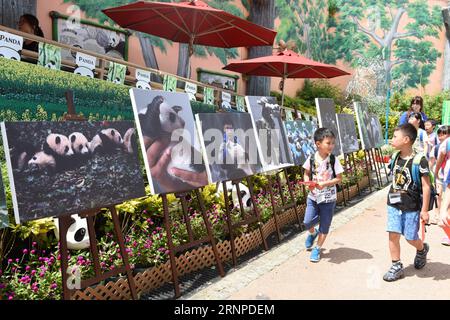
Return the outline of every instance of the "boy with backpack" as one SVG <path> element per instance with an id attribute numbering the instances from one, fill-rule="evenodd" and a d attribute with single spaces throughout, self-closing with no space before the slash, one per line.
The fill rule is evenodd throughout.
<path id="1" fill-rule="evenodd" d="M 436 191 L 438 195 L 437 200 L 437 208 L 435 208 L 434 214 L 435 216 L 430 219 L 432 224 L 436 224 L 438 220 L 439 213 L 439 209 L 441 206 L 442 196 L 444 193 L 444 187 L 443 183 L 444 177 L 443 170 L 445 166 L 445 161 L 443 161 L 441 165 L 437 167 L 437 161 L 439 149 L 440 146 L 445 140 L 448 136 L 448 126 L 444 125 L 438 126 L 437 135 L 437 142 L 434 146 L 430 153 L 429 164 L 430 168 L 435 174 Z M 450 239 L 444 238 L 442 243 L 446 245 L 450 245 Z"/>
<path id="2" fill-rule="evenodd" d="M 304 225 L 309 231 L 305 244 L 306 249 L 311 251 L 310 262 L 319 262 L 321 249 L 328 234 L 336 204 L 336 185 L 341 182 L 344 170 L 340 163 L 332 153 L 335 146 L 335 136 L 331 130 L 326 128 L 318 128 L 314 134 L 314 140 L 318 151 L 308 157 L 303 166 L 305 170 L 304 177 L 305 182 L 312 181 L 316 183 L 310 185 L 304 220 Z M 314 241 L 318 237 L 317 246 L 313 248 Z M 313 227 L 320 222 L 319 228 Z"/>
<path id="3" fill-rule="evenodd" d="M 442 184 L 441 193 L 447 193 L 447 187 L 450 182 L 450 161 L 448 161 L 450 158 L 450 140 L 448 126 L 445 126 L 447 135 L 445 140 L 440 144 L 437 157 L 435 170 L 435 174 L 442 177 Z M 450 245 L 450 240 L 448 236 L 447 236 L 442 239 L 441 243 L 444 245 Z M 440 210 L 441 214 L 441 218 L 445 209 L 443 204 Z"/>
<path id="4" fill-rule="evenodd" d="M 398 280 L 404 276 L 403 264 L 400 259 L 400 238 L 402 234 L 409 244 L 416 248 L 416 255 L 414 261 L 414 267 L 421 270 L 426 264 L 426 260 L 429 249 L 429 245 L 421 240 L 418 235 L 420 220 L 427 222 L 429 218 L 428 212 L 431 192 L 428 163 L 425 155 L 420 153 L 416 154 L 413 149 L 413 145 L 417 137 L 417 130 L 413 125 L 408 123 L 400 126 L 395 129 L 391 144 L 398 152 L 393 155 L 391 162 L 391 171 L 393 174 L 392 184 L 388 194 L 387 202 L 388 206 L 387 229 L 389 233 L 389 246 L 392 263 L 391 267 L 383 277 L 384 280 L 389 282 Z"/>

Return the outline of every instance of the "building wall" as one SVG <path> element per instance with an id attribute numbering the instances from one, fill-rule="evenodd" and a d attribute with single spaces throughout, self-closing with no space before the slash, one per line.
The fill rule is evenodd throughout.
<path id="1" fill-rule="evenodd" d="M 446 41 L 444 28 L 442 28 L 439 39 L 430 38 L 437 50 L 442 53 L 442 57 L 438 59 L 436 69 L 430 77 L 430 83 L 425 88 L 413 89 L 408 90 L 413 94 L 434 94 L 442 91 L 442 86 L 444 63 L 444 50 Z M 40 21 L 44 33 L 47 38 L 51 38 L 52 30 L 51 18 L 48 13 L 53 10 L 66 14 L 70 4 L 64 4 L 61 0 L 37 1 L 37 16 Z M 178 55 L 178 44 L 174 42 L 171 46 L 167 44 L 167 53 L 163 53 L 156 47 L 155 51 L 160 70 L 166 71 L 175 74 L 177 69 Z M 218 58 L 213 56 L 203 57 L 193 57 L 191 61 L 192 70 L 191 74 L 191 78 L 196 79 L 197 76 L 196 69 L 200 67 L 206 69 L 214 71 L 221 71 L 223 65 Z M 138 37 L 130 36 L 129 61 L 141 65 L 145 65 Z M 301 88 L 304 82 L 302 79 L 291 79 L 286 81 L 285 88 L 286 95 L 294 96 L 297 90 Z M 345 76 L 330 80 L 331 83 L 344 89 L 352 76 Z M 245 84 L 242 77 L 239 73 L 240 78 L 238 82 L 238 94 L 245 94 Z M 430 5 L 447 6 L 447 1 L 441 0 L 432 0 L 428 1 Z M 245 59 L 247 56 L 247 48 L 238 48 L 240 58 L 235 60 Z M 273 91 L 277 91 L 280 79 L 273 77 L 271 86 Z M 348 64 L 339 61 L 336 65 L 352 73 L 352 70 Z M 247 13 L 239 0 L 234 2 L 246 15 Z M 407 21 L 403 20 L 401 26 L 402 27 L 406 26 Z M 279 23 L 279 18 L 275 22 L 275 30 Z M 86 18 L 83 13 L 81 18 Z M 235 61 L 229 59 L 229 63 Z"/>

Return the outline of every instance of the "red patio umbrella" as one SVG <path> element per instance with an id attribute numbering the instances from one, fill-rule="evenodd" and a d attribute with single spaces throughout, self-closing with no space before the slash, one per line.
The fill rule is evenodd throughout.
<path id="1" fill-rule="evenodd" d="M 272 46 L 276 32 L 243 19 L 221 10 L 210 7 L 203 1 L 193 0 L 179 3 L 147 2 L 141 1 L 131 4 L 103 10 L 104 13 L 122 27 L 154 35 L 177 42 L 189 44 L 189 55 L 192 56 L 194 44 L 228 48 L 244 46 Z"/>
<path id="2" fill-rule="evenodd" d="M 351 74 L 340 69 L 335 66 L 322 63 L 311 60 L 299 55 L 291 50 L 286 49 L 286 50 L 277 52 L 270 56 L 267 56 L 231 63 L 224 67 L 223 69 L 237 72 L 249 75 L 259 76 L 278 77 L 282 77 L 282 106 L 284 102 L 284 81 L 288 78 L 331 78 Z"/>

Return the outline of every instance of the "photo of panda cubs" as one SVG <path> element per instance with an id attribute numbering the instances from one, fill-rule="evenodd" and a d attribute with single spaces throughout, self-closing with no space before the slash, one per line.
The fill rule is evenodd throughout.
<path id="1" fill-rule="evenodd" d="M 133 121 L 93 122 L 66 121 L 64 122 L 2 122 L 1 127 L 16 222 L 20 223 L 46 217 L 55 217 L 65 214 L 79 213 L 89 209 L 95 209 L 119 203 L 127 200 L 144 196 L 145 192 L 140 166 L 134 125 Z"/>
<path id="2" fill-rule="evenodd" d="M 250 115 L 248 113 L 228 112 L 222 113 L 204 113 L 196 114 L 196 122 L 203 148 L 207 171 L 210 183 L 214 183 L 240 179 L 262 172 L 262 166 L 256 143 L 256 138 Z"/>
<path id="3" fill-rule="evenodd" d="M 5 194 L 3 182 L 1 172 L 0 173 L 0 229 L 8 227 L 9 223 L 8 212 L 6 204 Z"/>
<path id="4" fill-rule="evenodd" d="M 208 184 L 206 169 L 204 164 L 189 98 L 186 93 L 176 93 L 160 91 L 152 91 L 136 89 L 130 89 L 130 93 L 139 136 L 148 178 L 152 193 L 157 194 L 171 193 L 188 191 Z"/>
<path id="5" fill-rule="evenodd" d="M 262 157 L 262 162 L 264 171 L 269 171 L 293 165 L 293 160 L 290 153 L 286 134 L 281 115 L 281 109 L 277 102 L 275 97 L 253 96 L 246 96 L 245 98 L 248 109 L 251 116 L 257 139 L 257 143 L 258 149 Z"/>

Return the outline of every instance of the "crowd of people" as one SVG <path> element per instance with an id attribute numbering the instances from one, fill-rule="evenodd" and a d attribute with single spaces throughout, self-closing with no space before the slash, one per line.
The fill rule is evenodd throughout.
<path id="1" fill-rule="evenodd" d="M 409 109 L 403 113 L 391 139 L 391 144 L 396 150 L 391 158 L 390 169 L 392 180 L 387 199 L 387 231 L 389 235 L 389 248 L 392 264 L 388 271 L 384 274 L 383 279 L 389 282 L 398 280 L 404 276 L 404 270 L 400 255 L 400 237 L 404 237 L 408 243 L 416 249 L 414 264 L 415 269 L 422 269 L 426 264 L 430 245 L 424 242 L 419 236 L 420 224 L 438 224 L 443 230 L 442 244 L 450 247 L 450 186 L 450 180 L 450 125 L 438 125 L 436 121 L 427 117 L 424 111 L 422 97 L 416 96 L 411 101 Z M 336 186 L 342 179 L 343 170 L 332 154 L 335 142 L 335 136 L 329 129 L 320 128 L 313 134 L 317 151 L 309 156 L 304 163 L 304 183 L 309 187 L 309 191 L 304 223 L 309 232 L 304 246 L 311 251 L 310 261 L 319 262 L 321 250 L 329 231 L 336 203 Z M 317 237 L 317 246 L 313 245 Z"/>

